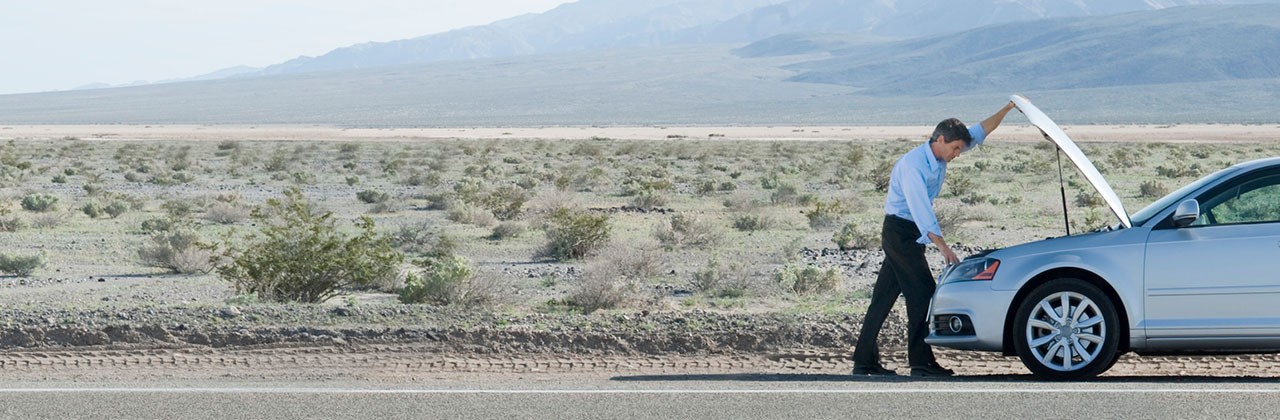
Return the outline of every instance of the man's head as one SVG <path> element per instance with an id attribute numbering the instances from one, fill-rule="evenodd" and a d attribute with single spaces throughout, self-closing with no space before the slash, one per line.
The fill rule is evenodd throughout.
<path id="1" fill-rule="evenodd" d="M 936 158 L 950 162 L 961 154 L 972 142 L 972 138 L 969 133 L 968 129 L 962 122 L 955 118 L 949 118 L 939 123 L 930 138 L 931 146 L 933 152 Z"/>

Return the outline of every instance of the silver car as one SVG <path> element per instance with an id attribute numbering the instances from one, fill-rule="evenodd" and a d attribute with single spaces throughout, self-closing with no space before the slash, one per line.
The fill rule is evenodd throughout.
<path id="1" fill-rule="evenodd" d="M 1032 242 L 977 254 L 944 271 L 931 305 L 932 331 L 926 342 L 936 346 L 1017 355 L 1034 374 L 1045 379 L 1065 380 L 1092 377 L 1109 369 L 1120 355 L 1131 351 L 1143 355 L 1202 353 L 1256 353 L 1280 351 L 1280 158 L 1257 159 L 1218 171 L 1178 189 L 1132 215 L 1126 212 L 1118 197 L 1089 160 L 1055 123 L 1020 95 L 1010 99 L 1081 171 L 1120 220 L 1116 225 L 1093 232 Z"/>

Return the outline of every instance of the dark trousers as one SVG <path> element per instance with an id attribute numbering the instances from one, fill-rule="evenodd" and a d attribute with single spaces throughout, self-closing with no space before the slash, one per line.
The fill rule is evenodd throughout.
<path id="1" fill-rule="evenodd" d="M 924 366 L 936 361 L 931 348 L 925 341 L 928 331 L 928 308 L 936 286 L 924 253 L 925 246 L 915 242 L 921 236 L 913 221 L 890 215 L 885 217 L 882 232 L 882 246 L 886 255 L 878 275 L 853 355 L 855 366 L 870 366 L 880 364 L 876 338 L 899 295 L 905 296 L 907 310 L 908 359 L 910 366 Z"/>

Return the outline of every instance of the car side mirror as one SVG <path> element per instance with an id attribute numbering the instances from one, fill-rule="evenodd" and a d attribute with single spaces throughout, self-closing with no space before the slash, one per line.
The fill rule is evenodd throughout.
<path id="1" fill-rule="evenodd" d="M 1189 199 L 1180 203 L 1177 207 L 1173 215 L 1173 222 L 1176 227 L 1187 227 L 1200 217 L 1200 208 L 1197 200 L 1193 199 Z"/>

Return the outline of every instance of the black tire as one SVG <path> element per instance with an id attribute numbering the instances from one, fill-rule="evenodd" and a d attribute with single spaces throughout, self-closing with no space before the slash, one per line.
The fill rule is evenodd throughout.
<path id="1" fill-rule="evenodd" d="M 1109 369 L 1119 357 L 1118 351 L 1121 334 L 1118 312 L 1113 301 L 1097 287 L 1085 281 L 1072 278 L 1065 278 L 1051 281 L 1037 287 L 1020 303 L 1015 315 L 1012 335 L 1016 352 L 1026 367 L 1038 377 L 1050 380 L 1072 380 L 1095 377 Z M 1062 316 L 1063 296 L 1066 296 L 1067 317 Z"/>

